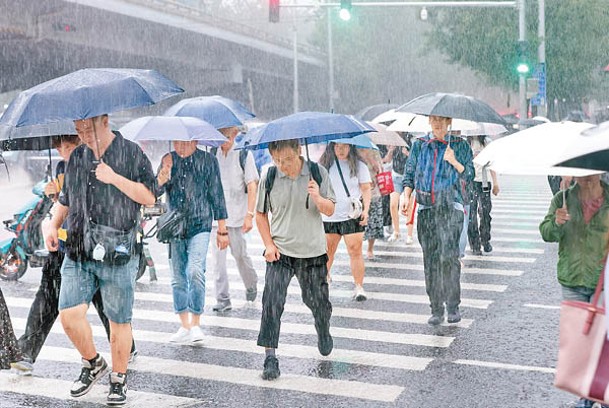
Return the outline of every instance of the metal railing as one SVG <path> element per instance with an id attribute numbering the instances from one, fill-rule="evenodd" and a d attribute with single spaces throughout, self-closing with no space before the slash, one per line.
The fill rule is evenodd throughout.
<path id="1" fill-rule="evenodd" d="M 204 12 L 204 1 L 194 0 L 122 0 L 126 2 L 142 5 L 157 10 L 170 13 L 195 20 L 201 22 L 235 33 L 261 40 L 271 44 L 280 46 L 290 50 L 293 50 L 293 43 L 291 39 L 275 35 L 266 31 L 244 25 L 241 22 L 237 23 L 228 19 L 216 17 Z M 299 51 L 314 57 L 322 58 L 326 55 L 325 51 L 320 48 L 311 45 L 299 43 L 298 46 Z M 185 3 L 199 3 L 200 7 L 194 7 Z"/>

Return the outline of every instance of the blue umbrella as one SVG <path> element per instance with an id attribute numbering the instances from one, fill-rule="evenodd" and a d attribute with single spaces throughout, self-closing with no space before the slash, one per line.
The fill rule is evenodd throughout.
<path id="1" fill-rule="evenodd" d="M 240 126 L 246 121 L 255 117 L 244 105 L 237 101 L 216 95 L 214 96 L 207 96 L 184 99 L 169 108 L 164 114 L 166 116 L 182 116 L 195 117 L 204 120 L 212 125 L 217 129 Z"/>
<path id="2" fill-rule="evenodd" d="M 191 117 L 148 116 L 136 119 L 128 123 L 120 129 L 121 134 L 126 138 L 133 141 L 192 141 L 197 140 L 202 145 L 214 147 L 218 147 L 227 141 L 227 138 L 220 133 L 210 124 L 200 119 Z"/>
<path id="3" fill-rule="evenodd" d="M 378 146 L 371 141 L 369 137 L 365 134 L 351 138 L 345 139 L 335 140 L 336 143 L 347 144 L 353 145 L 358 148 L 370 149 L 379 150 Z"/>
<path id="4" fill-rule="evenodd" d="M 84 119 L 132 108 L 150 105 L 184 91 L 168 78 L 153 70 L 99 68 L 101 69 L 83 69 L 43 83 L 20 93 L 10 105 L 0 119 L 0 124 L 21 127 L 19 126 L 46 124 L 56 122 Z"/>
<path id="5" fill-rule="evenodd" d="M 316 112 L 299 112 L 270 122 L 247 133 L 236 148 L 258 149 L 267 148 L 269 143 L 274 141 L 298 139 L 301 144 L 307 144 L 324 142 L 336 139 L 351 138 L 363 134 L 377 131 L 368 124 L 350 115 Z"/>

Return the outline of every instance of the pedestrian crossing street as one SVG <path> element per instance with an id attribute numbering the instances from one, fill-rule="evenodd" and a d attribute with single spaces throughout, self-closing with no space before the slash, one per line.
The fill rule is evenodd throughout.
<path id="1" fill-rule="evenodd" d="M 340 246 L 333 269 L 330 291 L 333 308 L 331 332 L 335 347 L 331 355 L 323 358 L 317 350 L 317 340 L 310 310 L 302 303 L 296 278 L 291 283 L 282 320 L 280 344 L 277 352 L 282 373 L 278 380 L 269 382 L 260 378 L 265 351 L 256 345 L 264 283 L 263 245 L 257 233 L 248 233 L 248 247 L 259 275 L 258 297 L 255 303 L 245 302 L 245 291 L 233 259 L 228 257 L 233 311 L 218 314 L 211 311 L 214 300 L 213 276 L 207 272 L 206 312 L 202 319 L 205 339 L 199 346 L 171 344 L 169 338 L 180 326 L 172 308 L 171 284 L 165 246 L 155 243 L 150 244 L 160 280 L 149 284 L 147 274 L 138 283 L 133 323 L 134 335 L 140 354 L 130 366 L 129 406 L 187 407 L 192 406 L 264 406 L 265 401 L 286 399 L 294 402 L 294 406 L 313 406 L 305 402 L 319 397 L 327 406 L 381 406 L 397 404 L 408 388 L 410 377 L 425 374 L 432 364 L 457 364 L 465 368 L 473 366 L 504 370 L 521 370 L 552 374 L 553 367 L 521 366 L 509 363 L 509 357 L 502 363 L 469 359 L 443 359 L 443 355 L 460 336 L 465 336 L 477 319 L 503 297 L 515 279 L 526 279 L 527 270 L 545 250 L 537 228 L 549 205 L 550 193 L 534 197 L 513 189 L 493 198 L 493 252 L 479 256 L 467 255 L 462 273 L 462 321 L 457 324 L 443 324 L 436 328 L 428 326 L 429 309 L 424 280 L 421 250 L 419 244 L 377 242 L 374 261 L 366 261 L 365 288 L 369 298 L 366 302 L 355 302 L 351 299 L 353 287 L 346 247 Z M 36 363 L 33 377 L 19 377 L 9 372 L 0 372 L 0 393 L 9 392 L 48 399 L 58 403 L 71 400 L 68 390 L 80 369 L 79 358 L 57 322 Z M 20 335 L 25 328 L 27 313 L 37 286 L 30 284 L 23 290 L 3 289 L 16 332 Z M 95 341 L 100 351 L 109 359 L 109 350 L 103 329 L 92 307 L 90 313 Z M 105 379 L 89 394 L 78 399 L 94 405 L 105 403 L 106 385 Z M 224 405 L 213 403 L 220 399 Z"/>

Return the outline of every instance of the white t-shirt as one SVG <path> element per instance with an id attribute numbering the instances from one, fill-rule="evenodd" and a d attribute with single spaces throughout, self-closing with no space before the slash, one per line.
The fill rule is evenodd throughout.
<path id="1" fill-rule="evenodd" d="M 347 161 L 336 160 L 329 170 L 330 181 L 336 196 L 336 202 L 334 214 L 329 217 L 322 215 L 323 222 L 338 222 L 345 221 L 349 219 L 348 215 L 350 210 L 350 199 L 346 193 L 340 177 L 336 164 L 339 163 L 349 192 L 352 198 L 361 198 L 360 184 L 371 182 L 371 177 L 368 168 L 364 162 L 358 160 L 357 165 L 357 175 L 351 178 L 351 172 Z"/>
<path id="2" fill-rule="evenodd" d="M 489 145 L 492 140 L 486 136 L 485 140 L 486 146 L 479 142 L 477 138 L 472 140 L 471 147 L 474 159 L 485 147 Z M 474 162 L 475 176 L 473 181 L 479 182 L 483 182 L 483 173 L 482 166 Z M 486 181 L 490 182 L 491 180 L 490 169 L 489 171 L 487 167 Z"/>

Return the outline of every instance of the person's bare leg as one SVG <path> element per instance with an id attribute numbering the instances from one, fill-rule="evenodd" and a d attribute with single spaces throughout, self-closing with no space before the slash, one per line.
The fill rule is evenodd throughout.
<path id="1" fill-rule="evenodd" d="M 197 314 L 190 314 L 191 317 L 190 322 L 190 327 L 195 327 L 200 326 L 200 321 L 201 315 Z"/>
<path id="2" fill-rule="evenodd" d="M 399 217 L 399 206 L 400 194 L 396 192 L 392 192 L 390 195 L 390 211 L 392 223 L 394 237 L 398 238 L 400 234 Z"/>
<path id="3" fill-rule="evenodd" d="M 110 340 L 110 344 L 112 359 L 112 372 L 126 373 L 132 344 L 132 331 L 130 323 L 121 323 L 121 324 L 110 321 L 110 327 L 111 331 Z"/>
<path id="4" fill-rule="evenodd" d="M 181 312 L 183 313 L 179 313 L 179 316 L 181 324 L 182 327 L 189 330 L 191 327 L 190 321 L 190 317 L 188 312 Z"/>
<path id="5" fill-rule="evenodd" d="M 86 317 L 88 306 L 87 304 L 82 304 L 71 308 L 64 309 L 60 311 L 60 319 L 65 332 L 82 357 L 88 360 L 92 360 L 96 357 L 97 353 L 93 340 L 91 327 Z M 131 345 L 129 342 L 129 348 Z"/>
<path id="6" fill-rule="evenodd" d="M 368 244 L 367 255 L 369 259 L 374 257 L 374 249 L 375 239 L 373 238 L 368 240 Z"/>
<path id="7" fill-rule="evenodd" d="M 326 234 L 327 244 L 327 250 L 328 260 L 327 264 L 328 276 L 328 283 L 331 279 L 331 273 L 330 273 L 333 262 L 337 248 L 341 238 L 341 235 L 337 234 Z"/>
<path id="8" fill-rule="evenodd" d="M 353 278 L 356 285 L 363 285 L 365 270 L 364 260 L 362 255 L 363 237 L 364 232 L 346 235 L 344 237 L 350 259 L 350 265 Z"/>

